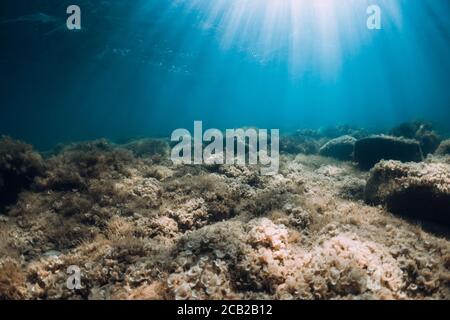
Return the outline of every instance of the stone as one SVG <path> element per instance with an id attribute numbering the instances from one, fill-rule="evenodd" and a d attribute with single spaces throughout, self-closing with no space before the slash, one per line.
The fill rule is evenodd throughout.
<path id="1" fill-rule="evenodd" d="M 404 162 L 419 162 L 423 160 L 423 154 L 420 145 L 417 141 L 396 137 L 381 135 L 377 135 L 361 139 L 356 141 L 354 151 L 354 159 L 359 165 L 361 169 L 366 170 L 370 169 L 381 160 L 396 160 Z"/>
<path id="2" fill-rule="evenodd" d="M 422 121 L 413 121 L 409 122 L 405 122 L 395 127 L 390 130 L 390 133 L 392 136 L 408 138 L 413 139 L 417 137 L 418 133 L 423 132 L 428 132 L 433 131 L 433 125 L 430 123 Z"/>
<path id="3" fill-rule="evenodd" d="M 354 137 L 347 135 L 331 140 L 321 147 L 319 151 L 320 155 L 334 158 L 340 160 L 352 160 L 355 143 L 357 141 Z"/>
<path id="4" fill-rule="evenodd" d="M 450 226 L 450 165 L 443 163 L 402 163 L 398 161 L 382 161 L 375 166 L 371 171 L 365 190 L 365 202 L 372 205 L 384 205 L 391 212 L 395 214 L 443 223 Z"/>
<path id="5" fill-rule="evenodd" d="M 434 132 L 425 132 L 416 137 L 416 138 L 419 142 L 424 156 L 427 156 L 428 154 L 432 154 L 436 151 L 439 146 L 441 142 L 441 138 Z"/>
<path id="6" fill-rule="evenodd" d="M 450 139 L 442 141 L 435 153 L 436 155 L 441 156 L 445 156 L 450 155 Z"/>
<path id="7" fill-rule="evenodd" d="M 438 134 L 434 131 L 432 123 L 421 121 L 413 121 L 404 123 L 390 130 L 390 134 L 397 137 L 401 137 L 410 139 L 414 139 L 418 141 L 421 147 L 424 156 L 434 153 L 438 147 L 441 141 L 441 139 Z"/>

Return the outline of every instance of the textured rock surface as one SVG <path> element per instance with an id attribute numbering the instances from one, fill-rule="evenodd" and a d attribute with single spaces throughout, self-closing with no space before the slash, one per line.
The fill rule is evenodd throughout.
<path id="1" fill-rule="evenodd" d="M 382 161 L 373 168 L 365 190 L 365 198 L 368 203 L 373 204 L 381 204 L 386 205 L 391 212 L 414 217 L 426 220 L 432 220 L 450 225 L 450 165 L 441 163 L 421 163 L 417 164 L 411 163 L 406 164 L 396 161 Z"/>
<path id="2" fill-rule="evenodd" d="M 337 138 L 333 139 L 328 142 L 320 148 L 319 153 L 324 156 L 331 157 L 341 160 L 351 160 L 353 156 L 354 147 L 356 140 L 354 137 L 347 135 Z"/>
<path id="3" fill-rule="evenodd" d="M 419 135 L 416 138 L 419 142 L 424 156 L 427 156 L 429 154 L 433 154 L 439 146 L 441 142 L 441 139 L 436 133 L 432 132 L 424 132 Z"/>
<path id="4" fill-rule="evenodd" d="M 354 158 L 359 165 L 361 169 L 367 170 L 373 167 L 377 163 L 382 160 L 396 160 L 404 162 L 418 162 L 423 160 L 422 152 L 419 144 L 417 141 L 388 136 L 380 135 L 378 136 L 373 136 L 361 139 L 355 143 Z"/>
<path id="5" fill-rule="evenodd" d="M 436 151 L 436 155 L 444 156 L 449 155 L 450 155 L 450 139 L 446 140 L 445 140 L 442 142 L 441 143 Z"/>

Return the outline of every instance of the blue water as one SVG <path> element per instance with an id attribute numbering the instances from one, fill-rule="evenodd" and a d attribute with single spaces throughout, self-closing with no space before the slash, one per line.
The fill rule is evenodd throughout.
<path id="1" fill-rule="evenodd" d="M 194 120 L 203 120 L 204 127 L 231 128 L 243 126 L 256 126 L 264 128 L 280 128 L 282 133 L 298 128 L 311 128 L 347 124 L 363 127 L 384 129 L 412 119 L 427 119 L 448 130 L 450 123 L 450 2 L 446 0 L 213 0 L 113 0 L 109 1 L 3 0 L 0 6 L 0 133 L 22 139 L 40 148 L 48 148 L 57 143 L 102 138 L 117 140 L 138 136 L 167 136 L 178 127 L 192 129 Z M 70 31 L 65 28 L 66 9 L 69 4 L 78 4 L 82 12 L 82 31 Z M 368 4 L 377 4 L 382 10 L 382 30 L 369 30 L 366 25 Z"/>

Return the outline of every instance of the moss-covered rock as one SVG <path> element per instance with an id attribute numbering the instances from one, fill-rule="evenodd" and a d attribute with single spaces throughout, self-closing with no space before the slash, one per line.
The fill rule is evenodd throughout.
<path id="1" fill-rule="evenodd" d="M 361 169 L 367 170 L 371 168 L 377 163 L 382 160 L 396 160 L 404 162 L 419 162 L 423 160 L 423 154 L 420 145 L 417 141 L 395 137 L 382 135 L 378 135 L 376 136 L 372 136 L 358 140 L 355 144 L 354 157 L 355 160 L 359 165 Z"/>
<path id="2" fill-rule="evenodd" d="M 435 153 L 436 155 L 441 156 L 445 156 L 450 155 L 450 139 L 442 141 Z"/>
<path id="3" fill-rule="evenodd" d="M 335 158 L 339 160 L 351 160 L 353 156 L 354 146 L 356 141 L 357 141 L 354 137 L 346 135 L 347 136 L 342 136 L 338 138 L 333 139 L 328 142 L 320 148 L 319 153 L 324 156 L 331 157 Z"/>
<path id="4" fill-rule="evenodd" d="M 365 201 L 371 204 L 380 204 L 385 205 L 391 212 L 426 220 L 432 220 L 450 225 L 450 164 L 434 163 L 429 164 L 423 163 L 418 164 L 410 163 L 406 164 L 396 161 L 382 161 L 373 168 L 365 190 Z"/>

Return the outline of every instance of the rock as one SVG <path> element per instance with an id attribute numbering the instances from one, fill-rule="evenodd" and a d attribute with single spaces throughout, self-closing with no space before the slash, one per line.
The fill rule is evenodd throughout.
<path id="1" fill-rule="evenodd" d="M 389 133 L 394 136 L 412 139 L 416 137 L 418 131 L 432 131 L 433 127 L 431 123 L 420 121 L 414 121 L 410 122 L 407 122 L 403 123 L 398 126 L 391 129 Z"/>
<path id="2" fill-rule="evenodd" d="M 390 130 L 390 134 L 397 137 L 401 137 L 409 139 L 414 139 L 418 141 L 422 149 L 423 155 L 433 154 L 441 141 L 441 139 L 437 133 L 433 130 L 433 126 L 431 123 L 422 121 L 414 121 L 410 122 L 404 123 Z"/>
<path id="3" fill-rule="evenodd" d="M 377 136 L 372 136 L 358 140 L 355 144 L 354 155 L 354 159 L 359 165 L 361 169 L 368 170 L 381 160 L 396 160 L 404 162 L 419 162 L 423 160 L 422 149 L 417 141 L 389 136 L 379 135 Z"/>
<path id="4" fill-rule="evenodd" d="M 402 163 L 398 161 L 382 161 L 375 166 L 371 171 L 369 180 L 367 182 L 365 190 L 365 200 L 368 204 L 377 205 L 385 205 L 390 212 L 397 214 L 418 218 L 425 220 L 430 220 L 450 225 L 450 165 L 442 163 Z"/>
<path id="5" fill-rule="evenodd" d="M 435 154 L 439 156 L 443 156 L 450 155 L 450 139 L 442 141 L 435 153 Z"/>
<path id="6" fill-rule="evenodd" d="M 353 156 L 354 147 L 356 140 L 354 137 L 347 135 L 337 138 L 333 139 L 328 142 L 320 148 L 319 153 L 324 156 L 335 158 L 339 160 L 351 160 Z"/>
<path id="7" fill-rule="evenodd" d="M 419 142 L 424 156 L 427 156 L 428 154 L 432 154 L 436 151 L 439 146 L 441 142 L 441 138 L 434 132 L 424 132 L 416 137 L 416 138 Z"/>

